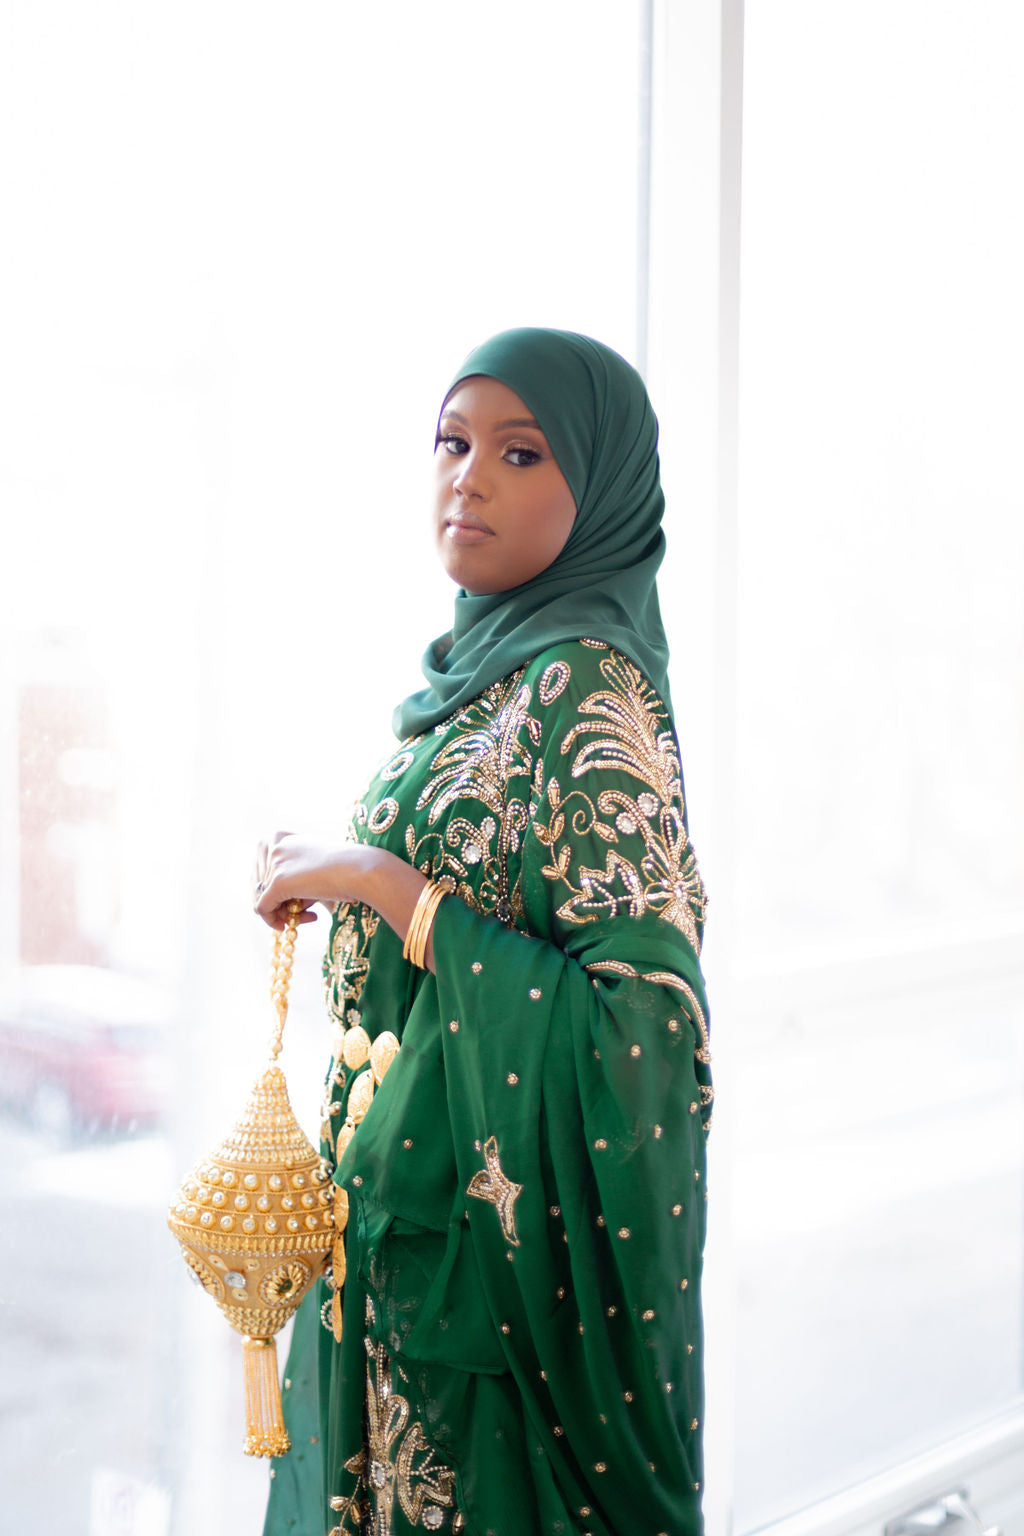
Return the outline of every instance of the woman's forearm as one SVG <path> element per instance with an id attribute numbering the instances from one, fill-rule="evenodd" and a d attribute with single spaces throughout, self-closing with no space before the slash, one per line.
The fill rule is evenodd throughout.
<path id="1" fill-rule="evenodd" d="M 417 903 L 428 881 L 420 872 L 397 856 L 386 850 L 365 846 L 361 851 L 366 857 L 361 882 L 366 892 L 360 899 L 379 913 L 400 938 L 405 939 Z M 432 927 L 426 946 L 425 960 L 426 968 L 434 971 Z"/>

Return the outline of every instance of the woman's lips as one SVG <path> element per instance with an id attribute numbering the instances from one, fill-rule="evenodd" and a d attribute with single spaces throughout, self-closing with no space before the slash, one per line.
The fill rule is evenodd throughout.
<path id="1" fill-rule="evenodd" d="M 445 526 L 445 536 L 453 543 L 464 546 L 475 545 L 493 536 L 493 530 L 480 518 L 474 514 L 461 511 L 448 515 Z"/>

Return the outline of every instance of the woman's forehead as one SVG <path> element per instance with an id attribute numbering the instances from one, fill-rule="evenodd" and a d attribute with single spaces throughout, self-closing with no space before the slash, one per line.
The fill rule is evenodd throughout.
<path id="1" fill-rule="evenodd" d="M 490 375 L 475 374 L 458 381 L 448 393 L 442 406 L 442 415 L 465 415 L 467 410 L 484 418 L 493 417 L 487 424 L 492 426 L 517 425 L 539 425 L 526 403 L 511 387 Z"/>

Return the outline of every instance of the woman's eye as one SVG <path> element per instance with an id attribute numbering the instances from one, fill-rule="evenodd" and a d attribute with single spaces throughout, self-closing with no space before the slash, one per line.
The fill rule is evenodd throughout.
<path id="1" fill-rule="evenodd" d="M 467 441 L 455 434 L 440 434 L 437 441 L 437 447 L 444 447 L 446 452 L 456 455 L 463 454 L 469 450 Z"/>
<path id="2" fill-rule="evenodd" d="M 514 446 L 507 449 L 505 455 L 506 460 L 516 467 L 527 467 L 538 462 L 542 456 L 534 448 Z"/>

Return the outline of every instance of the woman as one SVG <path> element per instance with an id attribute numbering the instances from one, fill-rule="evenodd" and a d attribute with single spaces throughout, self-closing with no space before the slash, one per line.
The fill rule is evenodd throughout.
<path id="1" fill-rule="evenodd" d="M 323 969 L 335 1033 L 321 1151 L 349 1198 L 344 1281 L 336 1268 L 298 1312 L 283 1397 L 295 1449 L 277 1464 L 265 1532 L 402 1533 L 424 1530 L 514 1536 L 590 1531 L 596 1536 L 689 1536 L 700 1531 L 702 1382 L 699 1283 L 705 1223 L 704 1144 L 711 1103 L 705 1000 L 698 956 L 706 900 L 687 832 L 655 579 L 664 548 L 656 421 L 640 377 L 615 353 L 584 336 L 528 328 L 500 334 L 469 355 L 445 397 L 437 430 L 435 533 L 442 564 L 459 586 L 453 627 L 424 656 L 427 686 L 395 711 L 399 743 L 357 807 L 351 842 L 327 849 L 284 834 L 260 848 L 257 912 L 280 928 L 292 901 L 337 903 Z"/>

